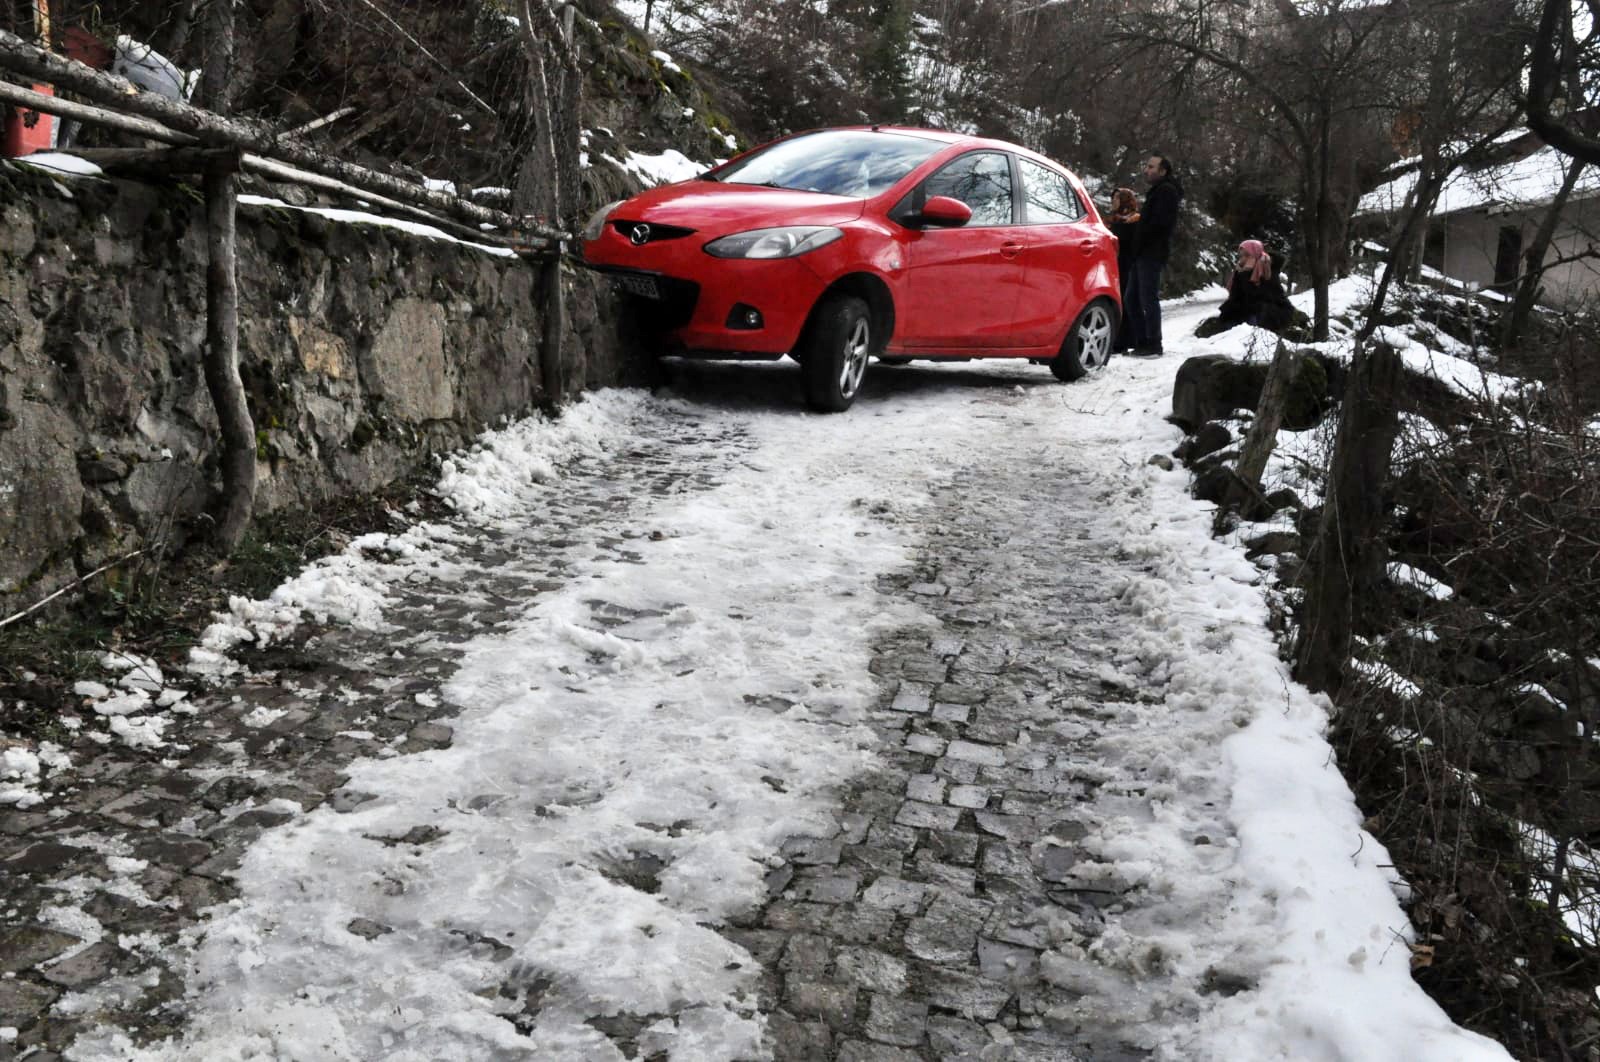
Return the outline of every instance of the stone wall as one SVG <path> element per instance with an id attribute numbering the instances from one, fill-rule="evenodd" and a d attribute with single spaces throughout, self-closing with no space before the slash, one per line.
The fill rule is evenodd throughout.
<path id="1" fill-rule="evenodd" d="M 216 491 L 216 419 L 202 377 L 206 259 L 203 203 L 190 187 L 101 180 L 52 180 L 26 168 L 0 163 L 0 615 L 6 615 L 105 560 L 156 542 L 184 542 Z M 259 512 L 374 489 L 402 475 L 426 454 L 459 446 L 492 424 L 527 413 L 547 397 L 539 373 L 536 267 L 454 243 L 285 208 L 246 205 L 240 211 L 240 364 L 258 430 Z M 571 337 L 563 356 L 569 388 L 624 383 L 637 372 L 612 333 L 602 294 L 582 271 L 569 276 Z"/>

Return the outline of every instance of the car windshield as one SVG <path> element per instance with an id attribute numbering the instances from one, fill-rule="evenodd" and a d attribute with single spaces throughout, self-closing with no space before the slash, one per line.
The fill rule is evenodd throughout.
<path id="1" fill-rule="evenodd" d="M 706 176 L 720 182 L 759 185 L 866 199 L 884 191 L 945 145 L 941 142 L 909 135 L 858 130 L 819 132 L 782 141 Z"/>

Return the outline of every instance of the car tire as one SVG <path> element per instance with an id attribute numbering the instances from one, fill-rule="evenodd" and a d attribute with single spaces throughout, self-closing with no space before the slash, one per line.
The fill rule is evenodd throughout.
<path id="1" fill-rule="evenodd" d="M 1112 354 L 1116 339 L 1117 319 L 1112 303 L 1105 299 L 1097 299 L 1086 306 L 1069 330 L 1058 355 L 1049 362 L 1052 374 L 1059 380 L 1071 382 L 1104 368 Z"/>
<path id="2" fill-rule="evenodd" d="M 824 297 L 815 310 L 800 344 L 802 374 L 807 405 L 820 412 L 841 412 L 849 408 L 859 391 L 873 344 L 871 313 L 867 303 L 858 297 L 836 293 Z"/>

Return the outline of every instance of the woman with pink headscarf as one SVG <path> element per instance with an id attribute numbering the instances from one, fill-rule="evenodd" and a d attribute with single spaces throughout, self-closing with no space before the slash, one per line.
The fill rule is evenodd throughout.
<path id="1" fill-rule="evenodd" d="M 1294 313 L 1271 257 L 1259 240 L 1249 239 L 1239 244 L 1239 257 L 1231 276 L 1227 279 L 1228 297 L 1219 308 L 1217 316 L 1202 323 L 1196 330 L 1195 335 L 1202 338 L 1214 335 L 1240 324 L 1247 324 L 1278 331 L 1292 324 Z"/>

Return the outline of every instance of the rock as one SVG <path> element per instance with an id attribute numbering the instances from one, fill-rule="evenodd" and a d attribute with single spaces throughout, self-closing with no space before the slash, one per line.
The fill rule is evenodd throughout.
<path id="1" fill-rule="evenodd" d="M 951 971 L 943 974 L 929 989 L 928 998 L 930 1003 L 963 1016 L 981 1021 L 990 1021 L 999 1016 L 1012 994 L 1010 987 L 968 974 Z"/>
<path id="2" fill-rule="evenodd" d="M 1147 463 L 1158 467 L 1166 471 L 1172 471 L 1174 467 L 1173 459 L 1167 455 L 1163 454 L 1156 454 L 1151 457 Z"/>
<path id="3" fill-rule="evenodd" d="M 1269 365 L 1268 361 L 1238 362 L 1222 354 L 1188 358 L 1179 369 L 1174 382 L 1172 422 L 1191 433 L 1207 422 L 1220 419 L 1239 408 L 1254 410 L 1259 402 Z M 1318 424 L 1329 402 L 1330 386 L 1329 375 L 1322 361 L 1312 353 L 1300 353 L 1287 401 L 1283 427 L 1289 430 L 1305 430 Z"/>
<path id="4" fill-rule="evenodd" d="M 407 745 L 422 748 L 441 749 L 449 747 L 453 741 L 453 731 L 451 727 L 434 723 L 422 723 L 411 729 L 407 737 Z"/>
<path id="5" fill-rule="evenodd" d="M 383 399 L 386 413 L 402 421 L 416 423 L 450 418 L 454 408 L 454 398 L 447 373 L 444 349 L 444 309 L 436 304 L 409 297 L 396 300 L 362 363 L 363 379 L 369 380 L 376 394 Z"/>
<path id="6" fill-rule="evenodd" d="M 1217 465 L 1207 469 L 1195 478 L 1192 488 L 1193 497 L 1220 505 L 1226 505 L 1244 488 L 1237 475 L 1225 465 Z"/>
<path id="7" fill-rule="evenodd" d="M 1277 555 L 1302 552 L 1303 541 L 1299 533 L 1286 531 L 1273 531 L 1244 540 L 1247 558 L 1251 559 L 1266 554 Z"/>
<path id="8" fill-rule="evenodd" d="M 0 972 L 19 972 L 52 958 L 80 943 L 78 938 L 39 926 L 24 926 L 0 934 Z"/>
<path id="9" fill-rule="evenodd" d="M 32 1026 L 43 1017 L 46 1010 L 60 994 L 59 990 L 37 985 L 26 981 L 12 979 L 0 981 L 0 1026 L 26 1029 Z"/>
<path id="10" fill-rule="evenodd" d="M 791 979 L 787 985 L 786 1000 L 790 1012 L 801 1017 L 817 1018 L 836 1029 L 846 1027 L 852 1020 L 858 991 L 852 986 L 805 982 Z"/>
<path id="11" fill-rule="evenodd" d="M 1299 496 L 1292 488 L 1282 487 L 1269 492 L 1265 496 L 1266 503 L 1275 511 L 1290 509 L 1298 511 L 1304 508 L 1303 503 Z"/>
<path id="12" fill-rule="evenodd" d="M 1291 382 L 1285 400 L 1282 428 L 1291 431 L 1306 431 L 1320 423 L 1330 403 L 1329 376 L 1320 357 L 1302 353 L 1297 362 L 1295 375 Z"/>
<path id="13" fill-rule="evenodd" d="M 354 366 L 345 339 L 301 317 L 291 317 L 288 321 L 288 329 L 295 345 L 302 369 L 307 373 L 318 374 L 337 380 L 347 379 L 354 375 Z"/>
<path id="14" fill-rule="evenodd" d="M 176 460 L 143 461 L 134 467 L 124 482 L 123 498 L 129 513 L 142 529 L 149 531 L 173 517 L 190 517 L 203 511 L 207 496 L 206 482 L 197 466 Z"/>
<path id="15" fill-rule="evenodd" d="M 80 477 L 85 484 L 96 485 L 120 481 L 128 475 L 128 464 L 119 458 L 108 456 L 80 456 L 78 460 L 78 470 Z"/>
<path id="16" fill-rule="evenodd" d="M 78 534 L 83 491 L 75 457 L 79 432 L 65 412 L 39 401 L 25 400 L 8 385 L 3 406 L 9 427 L 0 433 L 0 536 L 6 547 L 0 551 L 0 611 L 11 612 L 7 596 L 37 574 L 40 567 Z"/>
<path id="17" fill-rule="evenodd" d="M 1193 464 L 1200 459 L 1223 450 L 1235 440 L 1233 434 L 1225 424 L 1212 420 L 1201 426 L 1193 436 L 1184 459 L 1186 463 Z"/>
<path id="18" fill-rule="evenodd" d="M 900 1000 L 881 994 L 875 994 L 872 999 L 864 1030 L 869 1038 L 876 1042 L 907 1047 L 920 1045 L 925 1034 L 928 1015 L 928 1004 Z"/>
<path id="19" fill-rule="evenodd" d="M 53 983 L 68 988 L 73 988 L 103 980 L 110 975 L 113 970 L 120 952 L 114 945 L 101 941 L 66 959 L 44 967 L 41 971 L 43 977 Z"/>
<path id="20" fill-rule="evenodd" d="M 393 932 L 393 928 L 363 917 L 352 920 L 345 929 L 350 933 L 368 940 L 373 940 Z"/>
<path id="21" fill-rule="evenodd" d="M 1221 354 L 1188 358 L 1180 367 L 1175 377 L 1171 420 L 1187 433 L 1193 434 L 1205 423 L 1222 418 L 1237 408 L 1253 408 L 1259 397 L 1264 375 L 1264 367 L 1258 376 L 1250 367 Z"/>

